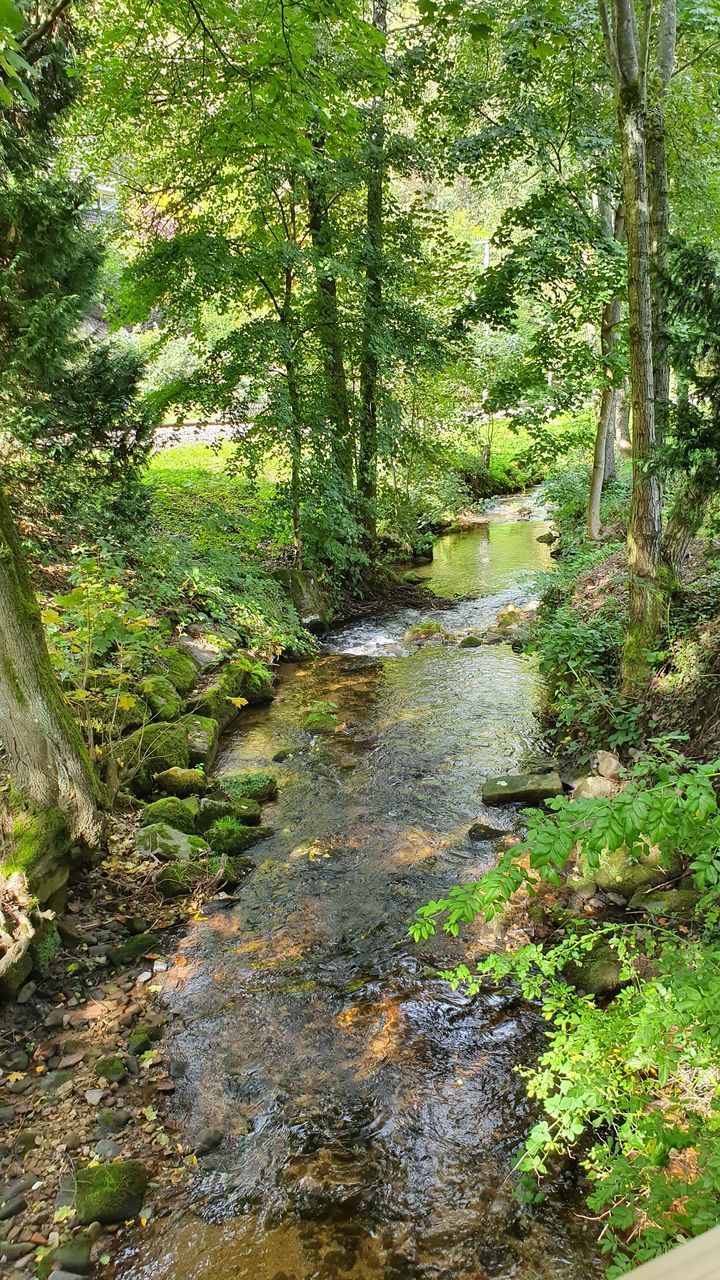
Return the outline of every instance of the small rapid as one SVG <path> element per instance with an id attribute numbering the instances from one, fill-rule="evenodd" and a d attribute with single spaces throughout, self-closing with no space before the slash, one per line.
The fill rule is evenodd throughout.
<path id="1" fill-rule="evenodd" d="M 180 943 L 181 964 L 171 967 L 166 991 L 173 1022 L 172 1051 L 178 1065 L 177 1113 L 189 1135 L 207 1125 L 222 1128 L 227 1140 L 198 1173 L 192 1205 L 163 1220 L 118 1258 L 115 1280 L 551 1280 L 577 1280 L 602 1273 L 570 1170 L 558 1175 L 543 1205 L 524 1210 L 513 1197 L 511 1171 L 532 1116 L 516 1067 L 535 1058 L 544 1034 L 536 1012 L 508 993 L 487 992 L 471 1000 L 436 977 L 438 967 L 463 957 L 473 940 L 438 937 L 417 948 L 406 931 L 416 906 L 485 871 L 495 856 L 490 844 L 470 842 L 467 827 L 481 812 L 482 778 L 511 769 L 538 751 L 539 678 L 532 660 L 503 645 L 461 649 L 454 645 L 410 646 L 403 636 L 423 615 L 405 610 L 337 628 L 313 661 L 284 665 L 273 705 L 245 712 L 219 763 L 219 773 L 267 766 L 278 752 L 279 800 L 264 812 L 275 834 L 253 850 L 256 866 L 233 905 L 189 926 Z M 502 605 L 529 599 L 531 572 L 551 567 L 541 511 L 521 512 L 522 499 L 498 503 L 484 524 L 440 540 L 423 575 L 438 596 L 458 603 L 432 614 L 450 633 L 489 625 Z M 312 738 L 301 729 L 304 714 L 317 699 L 335 702 L 341 728 L 332 736 Z"/>

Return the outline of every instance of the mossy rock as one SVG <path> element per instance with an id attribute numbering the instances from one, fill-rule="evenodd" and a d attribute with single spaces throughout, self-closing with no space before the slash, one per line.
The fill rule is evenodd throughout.
<path id="1" fill-rule="evenodd" d="M 616 950 L 606 942 L 598 942 L 581 962 L 567 965 L 563 971 L 563 977 L 580 991 L 591 995 L 608 996 L 615 994 L 624 984 L 621 977 L 622 967 Z"/>
<path id="2" fill-rule="evenodd" d="M 332 608 L 331 603 L 314 574 L 309 571 L 293 568 L 277 570 L 274 577 L 283 585 L 295 607 L 302 625 L 311 629 L 323 628 L 332 618 Z"/>
<path id="3" fill-rule="evenodd" d="M 258 705 L 273 700 L 271 672 L 265 665 L 255 659 L 242 655 L 227 663 L 220 673 L 194 700 L 193 710 L 196 714 L 217 720 L 221 728 L 226 727 L 238 714 L 241 708 L 236 700 L 243 699 L 247 705 Z"/>
<path id="4" fill-rule="evenodd" d="M 148 1184 L 148 1175 L 143 1164 L 137 1160 L 122 1160 L 108 1164 L 82 1167 L 76 1171 L 75 1180 L 76 1199 L 75 1204 L 78 1221 L 84 1225 L 96 1222 L 106 1225 L 128 1221 L 138 1216 L 142 1207 Z"/>
<path id="5" fill-rule="evenodd" d="M 253 870 L 255 865 L 250 858 L 242 857 L 222 857 L 215 855 L 208 860 L 208 868 L 214 876 L 220 875 L 220 884 L 229 889 L 235 889 L 249 873 Z"/>
<path id="6" fill-rule="evenodd" d="M 43 920 L 37 929 L 30 950 L 34 970 L 41 974 L 46 974 L 49 970 L 62 945 L 62 941 L 55 921 Z"/>
<path id="7" fill-rule="evenodd" d="M 257 770 L 225 775 L 218 780 L 221 788 L 234 800 L 253 800 L 259 804 L 276 799 L 278 792 L 278 780 L 275 774 L 263 771 Z"/>
<path id="8" fill-rule="evenodd" d="M 431 619 L 415 624 L 406 630 L 404 637 L 405 641 L 416 642 L 420 642 L 432 638 L 444 638 L 446 633 L 442 625 Z"/>
<path id="9" fill-rule="evenodd" d="M 630 900 L 628 906 L 629 910 L 640 910 L 651 916 L 664 916 L 676 918 L 689 918 L 694 914 L 701 896 L 697 890 L 691 889 L 671 888 L 665 889 L 659 888 L 650 892 L 644 889 L 637 891 Z"/>
<path id="10" fill-rule="evenodd" d="M 155 949 L 157 942 L 156 936 L 148 931 L 144 933 L 130 936 L 120 945 L 111 949 L 108 953 L 108 960 L 117 967 L 132 963 Z"/>
<path id="11" fill-rule="evenodd" d="M 207 830 L 207 839 L 213 853 L 232 856 L 241 854 L 263 839 L 272 834 L 272 828 L 260 826 L 251 827 L 245 825 L 232 816 L 228 816 L 216 820 Z"/>
<path id="12" fill-rule="evenodd" d="M 166 676 L 180 695 L 187 696 L 197 681 L 198 675 L 197 668 L 193 660 L 188 653 L 173 647 L 168 647 L 158 652 L 155 656 L 155 662 L 160 672 Z"/>
<path id="13" fill-rule="evenodd" d="M 552 770 L 543 773 L 527 774 L 509 774 L 486 780 L 482 788 L 482 800 L 485 805 L 496 807 L 512 803 L 521 803 L 533 806 L 539 806 L 546 800 L 563 795 L 563 784 L 557 772 Z"/>
<path id="14" fill-rule="evenodd" d="M 422 575 L 421 575 L 414 570 L 410 570 L 403 573 L 402 578 L 403 583 L 410 585 L 422 585 L 425 581 Z"/>
<path id="15" fill-rule="evenodd" d="M 164 823 L 157 823 L 140 829 L 135 842 L 136 848 L 141 855 L 152 856 L 166 862 L 185 862 L 194 861 L 207 855 L 209 851 L 207 843 L 199 837 L 179 830 Z"/>
<path id="16" fill-rule="evenodd" d="M 302 728 L 304 732 L 316 734 L 321 733 L 331 734 L 336 732 L 338 724 L 338 717 L 333 711 L 311 711 L 305 717 L 302 722 Z"/>
<path id="17" fill-rule="evenodd" d="M 126 1079 L 127 1071 L 125 1064 L 122 1058 L 117 1055 L 104 1055 L 96 1060 L 93 1066 L 93 1074 L 98 1078 L 106 1079 L 110 1083 L 121 1083 Z"/>
<path id="18" fill-rule="evenodd" d="M 201 766 L 207 771 L 211 769 L 216 757 L 219 743 L 220 727 L 216 719 L 200 715 L 192 714 L 183 717 L 179 722 L 187 731 L 188 738 L 189 762 L 191 767 Z"/>
<path id="19" fill-rule="evenodd" d="M 256 801 L 247 799 L 233 800 L 230 796 L 224 797 L 206 797 L 200 801 L 200 809 L 197 820 L 196 829 L 202 835 L 216 821 L 223 817 L 234 816 L 242 823 L 249 826 L 259 825 L 262 814 L 261 807 Z"/>
<path id="20" fill-rule="evenodd" d="M 158 773 L 155 778 L 155 783 L 158 790 L 175 797 L 203 796 L 207 791 L 209 786 L 207 777 L 201 770 L 189 768 L 187 769 L 175 767 Z"/>
<path id="21" fill-rule="evenodd" d="M 184 707 L 184 701 L 168 677 L 163 675 L 150 675 L 143 678 L 139 683 L 138 687 L 141 695 L 147 702 L 154 714 L 165 721 L 175 720 L 181 713 Z"/>
<path id="22" fill-rule="evenodd" d="M 6 878 L 17 872 L 21 875 L 31 896 L 35 897 L 41 906 L 67 883 L 70 867 L 70 842 L 65 818 L 58 809 L 50 808 L 36 811 L 26 810 L 17 813 L 13 821 L 5 855 L 0 862 L 0 877 Z"/>
<path id="23" fill-rule="evenodd" d="M 581 877 L 593 880 L 597 887 L 605 891 L 615 891 L 629 900 L 640 890 L 660 883 L 669 874 L 674 874 L 680 870 L 680 859 L 673 859 L 672 867 L 664 867 L 659 854 L 647 854 L 639 859 L 633 858 L 626 846 L 619 849 L 611 852 L 606 850 L 601 857 L 599 867 L 592 867 L 586 855 L 581 856 L 578 861 L 578 872 Z"/>
<path id="24" fill-rule="evenodd" d="M 155 885 L 158 892 L 164 900 L 171 900 L 191 894 L 198 884 L 208 876 L 208 865 L 200 862 L 190 861 L 182 861 L 165 864 L 158 872 L 155 879 Z"/>
<path id="25" fill-rule="evenodd" d="M 458 648 L 463 649 L 472 649 L 482 646 L 482 640 L 478 635 L 471 633 L 459 639 Z"/>
<path id="26" fill-rule="evenodd" d="M 144 810 L 141 821 L 143 827 L 164 824 L 188 835 L 194 834 L 196 827 L 196 818 L 190 806 L 184 801 L 174 796 L 170 796 L 155 801 L 147 805 Z"/>
<path id="27" fill-rule="evenodd" d="M 143 726 L 117 744 L 113 750 L 122 778 L 127 780 L 130 788 L 136 795 L 147 796 L 152 793 L 155 775 L 171 768 L 187 768 L 189 764 L 188 732 L 184 725 L 159 722 Z"/>

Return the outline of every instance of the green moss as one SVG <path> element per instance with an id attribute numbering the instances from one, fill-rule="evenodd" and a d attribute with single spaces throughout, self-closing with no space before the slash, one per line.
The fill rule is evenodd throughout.
<path id="1" fill-rule="evenodd" d="M 214 796 L 202 800 L 197 822 L 197 830 L 201 833 L 207 830 L 216 820 L 228 816 L 233 816 L 245 825 L 251 826 L 260 824 L 262 811 L 260 806 L 256 801 L 247 799 L 234 800 L 228 796 Z"/>
<path id="2" fill-rule="evenodd" d="M 221 875 L 221 883 L 228 888 L 235 888 L 254 868 L 254 864 L 251 859 L 244 857 L 229 857 L 213 856 L 208 861 L 208 868 L 213 876 Z"/>
<path id="3" fill-rule="evenodd" d="M 62 945 L 60 935 L 54 921 L 44 921 L 42 926 L 36 931 L 36 935 L 31 948 L 34 969 L 41 974 L 46 974 L 51 966 Z"/>
<path id="4" fill-rule="evenodd" d="M 155 823 L 140 830 L 136 838 L 136 849 L 142 856 L 152 856 L 165 862 L 182 861 L 191 861 L 206 856 L 209 852 L 208 846 L 204 840 L 197 836 L 183 832 L 164 823 Z"/>
<path id="5" fill-rule="evenodd" d="M 147 805 L 142 816 L 142 825 L 147 826 L 162 823 L 188 835 L 195 834 L 196 819 L 189 806 L 181 799 L 171 796 L 156 801 Z"/>
<path id="6" fill-rule="evenodd" d="M 139 691 L 154 713 L 165 721 L 175 720 L 182 712 L 185 703 L 170 680 L 164 675 L 150 675 L 142 679 L 139 684 Z"/>
<path id="7" fill-rule="evenodd" d="M 147 932 L 129 937 L 119 946 L 111 949 L 108 955 L 109 960 L 117 967 L 132 963 L 154 949 L 157 944 L 157 939 L 154 934 Z"/>
<path id="8" fill-rule="evenodd" d="M 5 654 L 2 659 L 3 670 L 8 684 L 12 689 L 18 705 L 24 707 L 27 703 L 27 699 L 16 672 L 15 667 L 9 655 Z"/>
<path id="9" fill-rule="evenodd" d="M 131 789 L 140 796 L 151 794 L 155 775 L 173 767 L 187 768 L 189 764 L 189 751 L 187 731 L 183 725 L 159 722 L 143 726 L 114 747 L 114 753 L 120 767 L 123 778 L 128 779 Z"/>
<path id="10" fill-rule="evenodd" d="M 198 862 L 186 861 L 179 861 L 164 865 L 157 874 L 155 881 L 156 888 L 163 899 L 170 900 L 183 896 L 192 892 L 198 883 L 205 878 L 208 873 L 207 867 Z"/>
<path id="11" fill-rule="evenodd" d="M 278 796 L 278 782 L 276 774 L 258 770 L 226 775 L 219 779 L 220 787 L 234 800 L 250 799 L 260 803 L 273 800 Z"/>
<path id="12" fill-rule="evenodd" d="M 109 1224 L 127 1221 L 137 1216 L 141 1210 L 148 1183 L 148 1176 L 142 1162 L 135 1160 L 125 1160 L 92 1167 L 88 1166 L 78 1169 L 75 1176 L 76 1184 L 76 1211 L 79 1222 L 85 1224 L 96 1222 Z"/>
<path id="13" fill-rule="evenodd" d="M 426 621 L 413 625 L 405 633 L 404 640 L 420 640 L 429 638 L 435 636 L 441 636 L 445 635 L 444 628 L 437 622 L 428 618 Z"/>
<path id="14" fill-rule="evenodd" d="M 106 1080 L 110 1083 L 121 1083 L 127 1077 L 127 1071 L 123 1060 L 117 1055 L 104 1055 L 96 1060 L 93 1066 L 93 1073 L 97 1078 Z"/>
<path id="15" fill-rule="evenodd" d="M 217 819 L 209 828 L 207 832 L 207 839 L 213 852 L 218 854 L 233 855 L 241 854 L 261 840 L 273 833 L 269 827 L 250 827 L 241 823 L 233 815 Z"/>
<path id="16" fill-rule="evenodd" d="M 222 728 L 234 719 L 240 709 L 232 699 L 244 698 L 248 705 L 255 705 L 272 700 L 272 675 L 266 666 L 256 660 L 243 655 L 227 663 L 218 677 L 205 688 L 195 701 L 194 709 L 199 715 L 216 719 Z"/>
<path id="17" fill-rule="evenodd" d="M 191 657 L 187 653 L 172 647 L 160 651 L 156 656 L 158 668 L 172 683 L 179 694 L 186 696 L 193 687 L 197 680 L 197 669 Z"/>
<path id="18" fill-rule="evenodd" d="M 176 767 L 162 772 L 156 775 L 155 782 L 158 789 L 172 796 L 185 797 L 204 795 L 208 788 L 208 781 L 204 773 L 198 769 L 182 769 Z"/>
<path id="19" fill-rule="evenodd" d="M 10 837 L 11 852 L 0 864 L 0 870 L 7 874 L 16 870 L 24 872 L 32 889 L 32 870 L 40 860 L 53 853 L 64 854 L 69 851 L 69 840 L 65 818 L 58 809 L 50 808 L 34 812 L 26 811 L 17 815 L 13 821 Z"/>

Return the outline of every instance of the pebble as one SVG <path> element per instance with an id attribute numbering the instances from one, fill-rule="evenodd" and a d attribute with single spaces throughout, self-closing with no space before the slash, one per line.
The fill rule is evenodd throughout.
<path id="1" fill-rule="evenodd" d="M 3 1257 L 10 1261 L 17 1260 L 25 1257 L 29 1251 L 33 1250 L 32 1242 L 25 1240 L 12 1243 L 6 1242 L 0 1245 L 0 1257 Z"/>
<path id="2" fill-rule="evenodd" d="M 15 1115 L 15 1111 L 13 1107 L 9 1106 L 0 1106 L 0 1125 L 8 1125 L 12 1123 Z"/>
<path id="3" fill-rule="evenodd" d="M 37 984 L 31 980 L 23 986 L 17 995 L 16 999 L 17 1003 L 23 1005 L 28 1003 L 37 990 Z"/>
<path id="4" fill-rule="evenodd" d="M 28 1068 L 30 1059 L 28 1054 L 24 1051 L 20 1049 L 14 1049 L 2 1057 L 3 1064 L 8 1070 L 15 1071 L 24 1071 Z"/>
<path id="5" fill-rule="evenodd" d="M 64 1006 L 53 1008 L 44 1019 L 44 1025 L 50 1029 L 58 1028 L 62 1027 L 66 1010 Z"/>
<path id="6" fill-rule="evenodd" d="M 113 1159 L 121 1154 L 121 1149 L 118 1143 L 110 1139 L 102 1139 L 95 1145 L 95 1155 L 100 1158 Z"/>
<path id="7" fill-rule="evenodd" d="M 77 1151 L 83 1144 L 84 1140 L 82 1134 L 72 1131 L 66 1135 L 64 1141 L 65 1149 L 70 1152 Z"/>
<path id="8" fill-rule="evenodd" d="M 213 1151 L 222 1143 L 224 1136 L 223 1131 L 213 1128 L 206 1128 L 201 1131 L 193 1148 L 195 1156 L 203 1156 Z"/>
<path id="9" fill-rule="evenodd" d="M 12 1081 L 12 1082 L 6 1086 L 9 1092 L 15 1094 L 21 1094 L 27 1091 L 31 1087 L 32 1081 L 29 1077 L 24 1079 Z"/>

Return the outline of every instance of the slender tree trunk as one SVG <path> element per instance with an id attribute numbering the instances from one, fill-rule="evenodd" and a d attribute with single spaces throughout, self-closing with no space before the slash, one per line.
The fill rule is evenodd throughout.
<path id="1" fill-rule="evenodd" d="M 665 136 L 665 100 L 675 64 L 676 29 L 676 0 L 660 0 L 657 45 L 657 69 L 658 89 L 647 112 L 646 127 L 650 213 L 650 256 L 655 270 L 652 291 L 653 354 L 656 439 L 661 444 L 666 437 L 670 399 L 670 371 L 666 307 L 662 278 L 666 266 L 670 216 L 667 159 Z"/>
<path id="2" fill-rule="evenodd" d="M 291 328 L 294 275 L 292 267 L 288 266 L 285 270 L 283 297 L 279 317 L 283 338 L 287 398 L 290 418 L 291 500 L 291 515 L 293 528 L 294 558 L 295 568 L 302 568 L 303 555 L 301 518 L 302 413 L 295 350 Z"/>
<path id="3" fill-rule="evenodd" d="M 621 317 L 621 304 L 617 297 L 603 306 L 601 325 L 601 347 L 606 381 L 602 391 L 598 415 L 588 509 L 588 538 L 596 541 L 600 532 L 600 503 L 606 475 L 608 446 L 610 441 L 612 462 L 614 468 L 614 424 L 616 391 L 611 381 L 613 371 L 609 366 L 616 340 L 616 329 Z"/>
<path id="4" fill-rule="evenodd" d="M 325 413 L 334 435 L 334 456 L 350 487 L 353 479 L 353 445 L 348 391 L 338 301 L 337 281 L 331 266 L 333 247 L 333 233 L 328 211 L 323 167 L 325 162 L 323 138 L 314 137 L 313 142 L 317 167 L 307 178 L 308 222 L 316 263 L 316 298 L 318 322 L 317 329 L 321 348 L 325 389 Z"/>
<path id="5" fill-rule="evenodd" d="M 603 482 L 603 490 L 607 485 L 616 475 L 616 432 L 617 410 L 619 391 L 615 387 L 613 396 L 612 411 L 606 436 L 605 459 Z"/>
<path id="6" fill-rule="evenodd" d="M 39 610 L 10 508 L 0 487 L 0 735 L 13 778 L 25 799 L 43 807 L 58 807 L 66 817 L 71 834 L 96 847 L 102 837 L 103 823 L 100 811 L 104 791 L 96 777 L 79 728 L 63 696 L 50 661 Z"/>
<path id="7" fill-rule="evenodd" d="M 658 633 L 661 613 L 657 578 L 661 543 L 661 500 L 659 480 L 652 470 L 656 445 L 654 406 L 652 311 L 647 176 L 643 110 L 641 104 L 624 104 L 620 108 L 628 250 L 628 290 L 633 432 L 633 488 L 628 535 L 629 595 L 628 603 L 629 615 L 623 658 L 623 683 L 627 692 L 643 686 L 649 675 L 647 652 L 652 648 Z"/>
<path id="8" fill-rule="evenodd" d="M 621 454 L 627 457 L 631 454 L 632 446 L 630 431 L 630 401 L 625 383 L 617 390 L 616 402 L 615 435 Z"/>
<path id="9" fill-rule="evenodd" d="M 379 366 L 378 343 L 381 330 L 383 309 L 382 280 L 385 124 L 383 99 L 378 97 L 372 105 L 368 144 L 366 226 L 365 302 L 360 364 L 360 415 L 358 473 L 358 491 L 362 506 L 362 518 L 369 550 L 372 558 L 376 541 L 377 507 L 378 423 Z M 387 27 L 387 0 L 373 0 L 373 26 L 385 36 Z"/>

